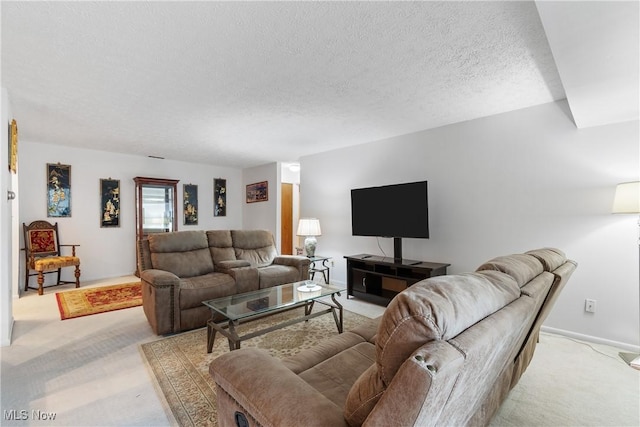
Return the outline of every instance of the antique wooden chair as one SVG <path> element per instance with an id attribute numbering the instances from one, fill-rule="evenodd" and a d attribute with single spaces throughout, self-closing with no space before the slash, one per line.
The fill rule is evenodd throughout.
<path id="1" fill-rule="evenodd" d="M 44 275 L 57 272 L 57 282 L 54 286 L 71 283 L 75 283 L 77 289 L 80 285 L 80 260 L 76 255 L 76 249 L 77 244 L 71 245 L 59 245 L 58 223 L 52 224 L 46 221 L 35 221 L 28 225 L 23 223 L 26 259 L 25 266 L 25 291 L 29 290 L 29 277 L 37 275 L 38 288 L 32 287 L 30 289 L 37 289 L 39 295 L 43 295 Z M 70 267 L 75 265 L 75 281 L 61 281 L 61 269 L 65 267 Z M 61 256 L 60 247 L 71 247 L 72 256 Z M 35 274 L 30 272 L 35 270 Z"/>

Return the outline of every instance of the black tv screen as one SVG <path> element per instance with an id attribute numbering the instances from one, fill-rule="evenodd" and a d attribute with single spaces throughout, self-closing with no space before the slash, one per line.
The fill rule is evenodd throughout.
<path id="1" fill-rule="evenodd" d="M 372 236 L 402 238 L 429 238 L 428 204 L 427 181 L 416 182 L 367 188 L 351 189 L 352 235 L 357 236 Z"/>

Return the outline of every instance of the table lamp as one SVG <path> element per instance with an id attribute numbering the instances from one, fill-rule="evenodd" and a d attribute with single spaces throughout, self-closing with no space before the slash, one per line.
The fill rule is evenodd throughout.
<path id="1" fill-rule="evenodd" d="M 315 218 L 304 218 L 299 220 L 297 235 L 306 237 L 304 243 L 305 250 L 308 257 L 314 257 L 317 241 L 316 236 L 321 236 L 321 230 L 319 220 Z"/>
<path id="2" fill-rule="evenodd" d="M 640 214 L 640 181 L 622 183 L 617 185 L 613 204 L 612 213 L 623 214 Z M 640 355 L 636 353 L 630 353 L 620 352 L 619 355 L 628 365 L 636 369 L 640 370 Z M 640 217 L 638 224 L 640 228 Z M 638 242 L 640 246 L 640 238 Z M 640 307 L 640 299 L 639 301 L 639 309 Z"/>

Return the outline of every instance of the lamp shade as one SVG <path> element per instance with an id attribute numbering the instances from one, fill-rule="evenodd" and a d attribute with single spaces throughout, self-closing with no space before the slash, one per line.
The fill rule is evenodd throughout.
<path id="1" fill-rule="evenodd" d="M 321 236 L 321 230 L 319 220 L 315 218 L 304 218 L 299 220 L 299 223 L 297 233 L 298 236 Z"/>
<path id="2" fill-rule="evenodd" d="M 640 181 L 632 182 L 621 183 L 617 185 L 612 210 L 613 213 L 624 213 L 633 214 L 640 213 Z"/>

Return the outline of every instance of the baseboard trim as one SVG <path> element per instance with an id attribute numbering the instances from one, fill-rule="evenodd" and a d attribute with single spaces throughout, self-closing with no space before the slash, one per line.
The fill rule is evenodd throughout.
<path id="1" fill-rule="evenodd" d="M 587 335 L 577 333 L 565 330 L 545 326 L 541 326 L 541 331 L 558 335 L 564 336 L 575 339 L 593 343 L 606 345 L 618 348 L 627 351 L 638 353 L 640 352 L 640 346 L 634 345 L 627 343 L 619 342 L 605 339 L 598 337 Z"/>
<path id="2" fill-rule="evenodd" d="M 13 328 L 15 321 L 12 315 L 11 317 L 8 329 L 8 336 L 4 337 L 0 340 L 0 347 L 7 347 L 11 345 L 12 341 L 12 334 Z"/>

